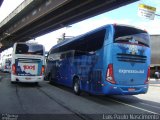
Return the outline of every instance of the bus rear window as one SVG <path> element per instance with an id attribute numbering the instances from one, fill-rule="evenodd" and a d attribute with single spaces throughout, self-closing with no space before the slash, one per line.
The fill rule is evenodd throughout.
<path id="1" fill-rule="evenodd" d="M 124 26 L 114 26 L 115 31 L 114 38 L 114 42 L 121 42 L 119 43 L 126 42 L 124 43 L 129 42 L 133 42 L 141 45 L 148 46 L 149 48 L 150 44 L 149 39 L 149 34 L 147 32 L 136 28 Z"/>
<path id="2" fill-rule="evenodd" d="M 43 55 L 43 46 L 42 45 L 32 44 L 17 44 L 16 49 L 15 55 L 16 54 L 26 54 L 39 55 Z"/>

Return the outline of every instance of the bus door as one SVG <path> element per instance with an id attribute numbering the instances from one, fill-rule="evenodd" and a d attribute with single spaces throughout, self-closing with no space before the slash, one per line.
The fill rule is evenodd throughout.
<path id="1" fill-rule="evenodd" d="M 95 55 L 87 53 L 88 54 L 84 53 L 81 53 L 83 52 L 77 51 L 79 52 L 75 54 L 87 54 L 85 55 L 79 56 L 75 59 L 75 63 L 74 63 L 76 67 L 77 73 L 80 77 L 81 83 L 81 89 L 85 90 L 86 91 L 92 91 L 92 87 L 94 86 L 94 79 L 92 77 L 96 61 L 97 61 L 97 57 L 96 59 Z"/>
<path id="2" fill-rule="evenodd" d="M 61 58 L 60 62 L 59 73 L 59 77 L 61 78 L 59 78 L 62 84 L 64 84 L 68 86 L 70 86 L 72 83 L 71 79 L 73 78 L 71 78 L 72 74 L 71 76 L 72 72 L 71 74 L 72 68 L 72 63 L 73 59 L 74 51 L 69 51 L 65 52 L 60 55 L 60 60 Z"/>
<path id="3" fill-rule="evenodd" d="M 90 83 L 88 87 L 90 87 L 87 89 L 91 92 L 95 92 L 97 93 L 101 92 L 102 77 L 102 70 L 100 66 L 103 66 L 100 64 L 102 63 L 97 61 L 101 61 L 100 58 L 96 55 L 92 55 L 91 57 L 90 55 L 90 60 L 89 64 L 90 64 L 89 74 L 87 75 L 89 75 L 88 80 L 89 78 L 89 83 Z"/>
<path id="4" fill-rule="evenodd" d="M 81 86 L 83 90 L 88 91 L 90 83 L 88 82 L 90 82 L 88 78 L 88 75 L 90 67 L 88 63 L 87 65 L 88 60 L 88 56 L 80 56 L 77 60 L 77 64 L 76 62 L 77 66 L 77 72 L 79 73 L 77 73 L 80 77 L 81 82 Z"/>
<path id="5" fill-rule="evenodd" d="M 88 75 L 90 67 L 87 63 L 88 62 L 88 58 L 87 53 L 83 51 L 77 51 L 79 50 L 75 51 L 74 56 L 74 63 L 73 61 L 74 67 L 73 65 L 74 74 L 78 75 L 80 79 L 80 84 L 82 85 L 80 85 L 82 90 L 88 91 L 89 86 L 88 88 L 89 81 L 88 80 Z"/>
<path id="6" fill-rule="evenodd" d="M 59 82 L 62 84 L 67 85 L 68 80 L 67 82 L 67 80 L 70 73 L 69 73 L 68 69 L 69 65 L 68 67 L 69 62 L 68 64 L 68 59 L 66 58 L 66 54 L 64 53 L 62 53 L 60 57 L 60 59 L 61 59 L 59 63 L 60 63 L 59 66 L 59 72 L 58 70 L 59 74 L 58 73 L 59 77 Z M 67 77 L 67 75 L 68 75 L 68 76 Z"/>

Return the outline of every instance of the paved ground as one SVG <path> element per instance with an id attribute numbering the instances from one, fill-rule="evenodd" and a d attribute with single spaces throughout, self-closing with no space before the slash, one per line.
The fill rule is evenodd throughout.
<path id="1" fill-rule="evenodd" d="M 160 119 L 160 104 L 160 87 L 152 86 L 156 84 L 151 82 L 149 90 L 147 94 L 127 96 L 115 95 L 117 96 L 90 96 L 86 93 L 82 93 L 82 95 L 78 96 L 74 95 L 71 89 L 61 86 L 55 86 L 51 85 L 47 82 L 43 82 L 38 85 L 30 84 L 10 84 L 10 75 L 7 73 L 0 73 L 0 76 L 2 76 L 0 83 L 0 107 L 1 119 L 5 120 L 7 118 L 13 118 L 31 120 L 35 119 L 35 120 L 39 119 L 55 120 L 59 119 L 60 120 L 64 119 L 67 120 L 92 120 L 115 119 L 123 119 L 128 118 L 135 119 L 147 117 L 142 115 L 157 115 L 148 117 L 155 117 L 155 119 Z"/>
<path id="2" fill-rule="evenodd" d="M 151 78 L 149 84 L 150 82 L 151 87 L 152 86 L 160 87 L 160 79 L 155 79 Z"/>

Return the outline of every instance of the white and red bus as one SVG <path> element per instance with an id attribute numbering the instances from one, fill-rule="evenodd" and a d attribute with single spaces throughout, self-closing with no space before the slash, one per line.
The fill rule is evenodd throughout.
<path id="1" fill-rule="evenodd" d="M 45 50 L 43 45 L 35 43 L 29 43 L 21 42 L 19 43 L 15 43 L 13 47 L 12 60 L 12 66 L 11 79 L 11 83 L 20 82 L 33 82 L 37 83 L 41 81 L 43 81 L 44 77 L 44 73 L 45 69 L 44 65 L 45 63 Z"/>

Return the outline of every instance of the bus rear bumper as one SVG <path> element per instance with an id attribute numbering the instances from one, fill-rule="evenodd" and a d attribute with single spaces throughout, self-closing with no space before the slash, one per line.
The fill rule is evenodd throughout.
<path id="1" fill-rule="evenodd" d="M 44 80 L 44 76 L 21 76 L 11 75 L 11 81 L 22 82 L 31 82 L 29 83 L 34 82 L 40 82 Z"/>
<path id="2" fill-rule="evenodd" d="M 103 87 L 103 91 L 102 92 L 107 95 L 130 95 L 143 94 L 147 93 L 148 89 L 148 84 L 144 85 L 129 86 L 124 86 L 111 84 L 107 84 L 109 85 Z"/>

